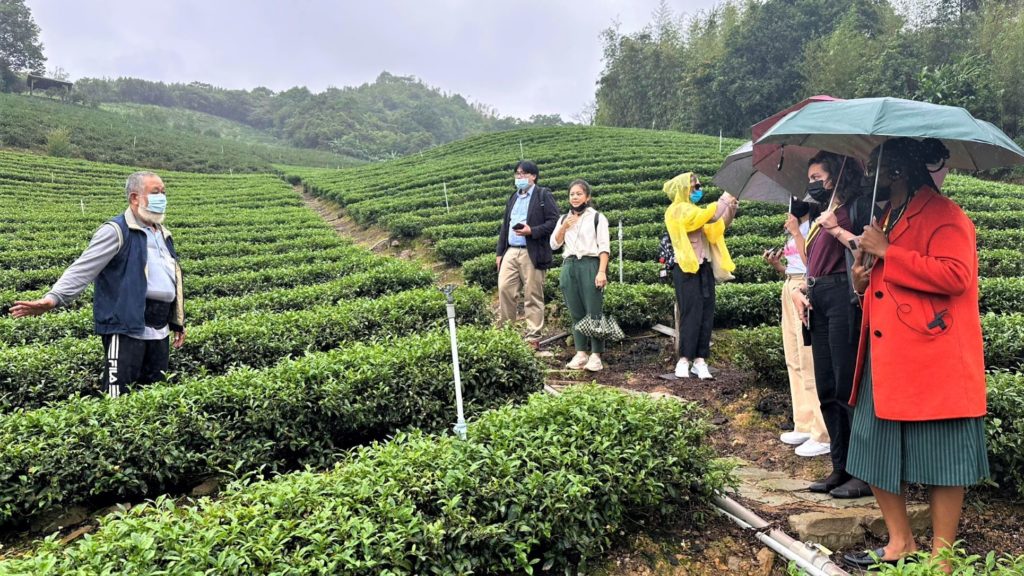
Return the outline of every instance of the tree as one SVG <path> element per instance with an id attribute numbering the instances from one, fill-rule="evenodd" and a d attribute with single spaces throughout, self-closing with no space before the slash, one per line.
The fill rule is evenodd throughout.
<path id="1" fill-rule="evenodd" d="M 10 90 L 17 78 L 15 74 L 27 71 L 42 74 L 45 70 L 45 58 L 43 54 L 43 47 L 39 40 L 39 28 L 33 21 L 30 9 L 25 5 L 24 0 L 0 0 L 0 90 Z"/>

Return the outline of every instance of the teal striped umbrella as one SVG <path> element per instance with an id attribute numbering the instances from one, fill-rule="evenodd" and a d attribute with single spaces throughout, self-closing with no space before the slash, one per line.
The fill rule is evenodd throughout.
<path id="1" fill-rule="evenodd" d="M 825 150 L 866 160 L 873 149 L 890 138 L 907 137 L 919 139 L 935 138 L 943 142 L 950 152 L 946 167 L 971 171 L 988 169 L 1024 163 L 1024 150 L 993 124 L 975 118 L 964 108 L 886 97 L 812 103 L 787 115 L 763 135 L 755 144 L 795 145 Z"/>

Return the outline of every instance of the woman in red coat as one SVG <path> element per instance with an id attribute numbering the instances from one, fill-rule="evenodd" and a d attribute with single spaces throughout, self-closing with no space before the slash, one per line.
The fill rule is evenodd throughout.
<path id="1" fill-rule="evenodd" d="M 989 476 L 985 439 L 986 390 L 978 296 L 978 261 L 974 226 L 959 206 L 939 193 L 927 168 L 950 157 L 941 141 L 900 138 L 885 142 L 880 163 L 875 149 L 868 170 L 878 172 L 878 200 L 889 200 L 882 221 L 865 227 L 853 272 L 855 291 L 862 296 L 863 317 L 851 404 L 855 406 L 848 465 L 851 473 L 869 483 L 881 509 L 889 534 L 889 544 L 873 552 L 882 560 L 893 561 L 917 550 L 906 510 L 905 485 L 912 482 L 929 486 L 933 534 L 933 553 L 955 542 L 965 488 Z M 875 562 L 868 551 L 845 556 L 847 562 L 863 568 Z M 868 254 L 875 263 L 864 266 Z"/>

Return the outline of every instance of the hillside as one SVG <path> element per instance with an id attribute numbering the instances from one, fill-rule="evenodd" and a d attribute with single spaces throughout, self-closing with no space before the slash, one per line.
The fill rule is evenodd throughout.
<path id="1" fill-rule="evenodd" d="M 562 123 L 558 116 L 535 116 L 526 121 L 514 118 L 498 117 L 483 106 L 471 104 L 460 95 L 443 92 L 415 78 L 382 72 L 374 82 L 355 87 L 331 88 L 315 94 L 303 86 L 277 92 L 262 87 L 249 90 L 229 90 L 202 83 L 170 84 L 134 78 L 103 79 L 85 78 L 76 82 L 76 97 L 95 103 L 130 103 L 189 109 L 232 120 L 256 128 L 299 147 L 321 149 L 369 160 L 378 160 L 412 153 L 477 134 L 524 126 Z"/>
<path id="2" fill-rule="evenodd" d="M 271 170 L 271 163 L 286 163 L 307 166 L 335 167 L 352 165 L 361 162 L 348 157 L 323 151 L 299 149 L 232 122 L 185 111 L 177 112 L 161 108 L 160 113 L 142 108 L 126 108 L 107 110 L 58 102 L 50 99 L 0 93 L 0 146 L 46 152 L 52 131 L 67 128 L 67 147 L 62 154 L 94 161 L 196 172 L 266 172 Z"/>
<path id="3" fill-rule="evenodd" d="M 289 148 L 294 148 L 290 144 L 263 131 L 241 123 L 214 115 L 178 107 L 167 107 L 155 105 L 127 103 L 104 103 L 99 105 L 100 109 L 116 113 L 127 118 L 142 120 L 164 125 L 170 128 L 210 137 L 232 140 L 251 145 L 256 144 Z"/>

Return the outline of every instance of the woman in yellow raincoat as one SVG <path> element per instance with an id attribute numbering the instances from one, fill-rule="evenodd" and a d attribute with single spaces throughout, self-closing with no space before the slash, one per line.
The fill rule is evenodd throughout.
<path id="1" fill-rule="evenodd" d="M 662 242 L 664 251 L 672 250 L 665 262 L 671 268 L 680 315 L 679 326 L 679 359 L 675 368 L 675 375 L 680 378 L 689 377 L 691 372 L 701 379 L 712 378 L 706 362 L 709 351 L 715 303 L 715 282 L 733 278 L 731 273 L 735 268 L 725 244 L 725 231 L 735 215 L 738 200 L 725 191 L 717 202 L 703 206 L 697 205 L 703 197 L 702 185 L 694 173 L 686 172 L 665 183 L 663 188 L 672 202 L 665 214 L 667 233 Z"/>

